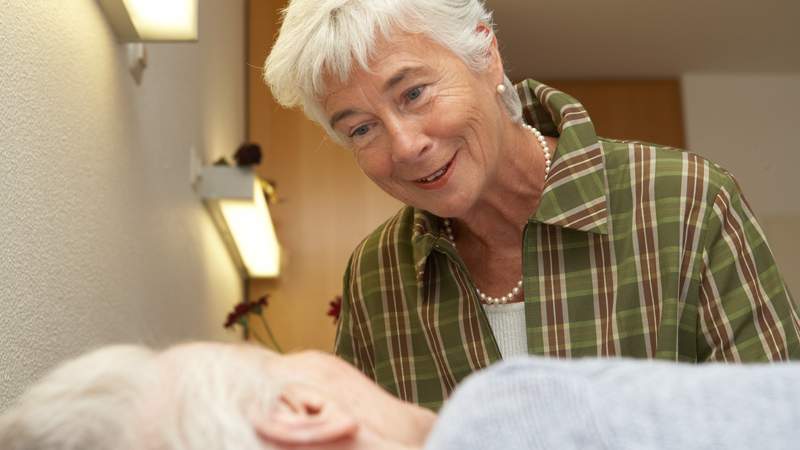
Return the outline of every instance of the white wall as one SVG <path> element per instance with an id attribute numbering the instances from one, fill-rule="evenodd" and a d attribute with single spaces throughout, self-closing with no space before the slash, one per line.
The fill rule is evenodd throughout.
<path id="1" fill-rule="evenodd" d="M 199 44 L 148 44 L 149 61 L 141 85 L 137 85 L 127 71 L 124 45 L 118 45 L 95 0 L 0 0 L 0 258 L 0 410 L 40 374 L 61 360 L 98 345 L 125 341 L 161 345 L 181 339 L 235 339 L 221 328 L 228 308 L 242 295 L 239 279 L 213 224 L 189 185 L 189 147 L 195 145 L 208 159 L 232 152 L 244 138 L 245 88 L 244 0 L 201 1 Z"/>
<path id="2" fill-rule="evenodd" d="M 800 141 L 798 133 L 800 122 L 800 74 L 771 75 L 763 74 L 687 74 L 682 78 L 684 106 L 688 148 L 716 162 L 733 173 L 739 181 L 748 200 L 762 223 L 779 266 L 796 299 L 800 301 L 800 240 L 796 234 L 800 229 Z"/>

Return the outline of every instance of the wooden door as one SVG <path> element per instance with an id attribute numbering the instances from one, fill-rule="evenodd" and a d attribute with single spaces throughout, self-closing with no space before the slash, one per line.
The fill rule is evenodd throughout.
<path id="1" fill-rule="evenodd" d="M 685 140 L 680 80 L 675 79 L 669 80 L 552 80 L 543 82 L 576 98 L 584 105 L 593 121 L 598 135 L 603 137 L 623 139 L 633 139 L 681 148 L 685 148 Z"/>

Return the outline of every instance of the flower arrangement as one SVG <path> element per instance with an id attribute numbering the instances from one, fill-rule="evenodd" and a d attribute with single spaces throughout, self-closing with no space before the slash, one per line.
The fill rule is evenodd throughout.
<path id="1" fill-rule="evenodd" d="M 228 329 L 232 329 L 239 325 L 244 332 L 245 336 L 251 336 L 262 345 L 273 348 L 280 353 L 284 353 L 274 336 L 264 316 L 265 311 L 268 305 L 268 295 L 264 295 L 255 302 L 250 302 L 244 301 L 235 305 L 234 309 L 230 312 L 224 325 Z M 253 316 L 257 318 L 268 335 L 271 345 L 250 325 L 250 321 Z"/>

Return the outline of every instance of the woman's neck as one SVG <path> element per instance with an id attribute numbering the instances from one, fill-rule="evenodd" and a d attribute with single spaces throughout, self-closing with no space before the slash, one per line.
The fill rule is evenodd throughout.
<path id="1" fill-rule="evenodd" d="M 509 138 L 499 151 L 496 169 L 487 183 L 487 189 L 469 211 L 461 217 L 454 218 L 454 229 L 460 240 L 469 240 L 482 247 L 499 251 L 505 248 L 519 248 L 522 237 L 522 232 L 530 216 L 536 213 L 544 186 L 545 176 L 545 158 L 541 147 L 534 135 L 528 130 L 516 124 L 512 124 L 507 134 Z M 549 147 L 554 150 L 558 141 L 552 138 L 547 138 Z"/>

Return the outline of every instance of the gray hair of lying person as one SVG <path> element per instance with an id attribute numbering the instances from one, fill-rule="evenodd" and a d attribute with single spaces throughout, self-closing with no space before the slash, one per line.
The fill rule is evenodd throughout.
<path id="1" fill-rule="evenodd" d="M 353 62 L 367 70 L 370 53 L 378 36 L 390 37 L 392 32 L 399 31 L 423 35 L 453 52 L 473 71 L 480 72 L 488 67 L 490 50 L 494 36 L 478 30 L 478 25 L 483 24 L 493 29 L 492 15 L 480 0 L 292 0 L 283 13 L 283 22 L 279 35 L 265 64 L 264 77 L 277 101 L 285 107 L 301 106 L 309 118 L 319 123 L 336 142 L 344 144 L 342 137 L 332 129 L 318 100 L 326 93 L 325 78 L 331 74 L 344 83 L 353 69 Z M 521 102 L 507 75 L 503 80 L 506 89 L 501 98 L 514 122 L 522 122 Z"/>
<path id="2" fill-rule="evenodd" d="M 212 355 L 198 355 L 179 371 L 166 373 L 156 360 L 158 353 L 140 346 L 112 346 L 95 351 L 64 364 L 49 374 L 22 396 L 0 420 L 0 447 L 4 450 L 80 450 L 95 449 L 138 450 L 148 449 L 171 450 L 207 449 L 244 450 L 263 450 L 263 443 L 257 436 L 248 419 L 248 413 L 253 407 L 266 406 L 278 396 L 275 382 L 238 366 L 240 359 L 234 358 L 224 348 Z M 163 383 L 164 377 L 171 377 L 168 384 Z"/>

